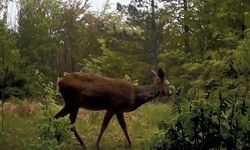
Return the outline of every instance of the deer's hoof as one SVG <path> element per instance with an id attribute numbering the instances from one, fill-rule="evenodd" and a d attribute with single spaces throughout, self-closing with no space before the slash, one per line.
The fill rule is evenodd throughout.
<path id="1" fill-rule="evenodd" d="M 133 149 L 131 144 L 128 145 L 127 144 L 125 148 L 128 150 L 132 150 Z"/>
<path id="2" fill-rule="evenodd" d="M 83 143 L 81 143 L 80 146 L 81 146 L 83 150 L 88 150 L 87 146 Z"/>
<path id="3" fill-rule="evenodd" d="M 95 145 L 95 146 L 94 150 L 100 150 L 100 149 L 99 145 Z"/>
<path id="4" fill-rule="evenodd" d="M 62 143 L 61 142 L 61 136 L 62 138 L 61 134 L 57 134 L 59 135 L 56 135 L 56 139 L 58 144 Z"/>

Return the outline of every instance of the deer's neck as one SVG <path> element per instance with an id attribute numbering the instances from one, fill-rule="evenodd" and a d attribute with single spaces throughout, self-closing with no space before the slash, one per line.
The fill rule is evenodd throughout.
<path id="1" fill-rule="evenodd" d="M 150 101 L 155 98 L 159 96 L 160 95 L 160 91 L 156 86 L 152 85 L 148 86 L 147 86 L 140 88 L 139 89 L 136 95 L 135 102 L 135 109 L 142 105 L 143 104 Z"/>

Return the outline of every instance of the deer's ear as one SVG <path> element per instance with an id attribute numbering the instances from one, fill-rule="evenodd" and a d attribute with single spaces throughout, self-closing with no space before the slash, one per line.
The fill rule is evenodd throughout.
<path id="1" fill-rule="evenodd" d="M 157 78 L 158 76 L 158 75 L 152 68 L 151 71 Z"/>
<path id="2" fill-rule="evenodd" d="M 165 78 L 165 74 L 161 68 L 159 68 L 158 73 L 158 77 L 162 80 L 166 79 Z"/>

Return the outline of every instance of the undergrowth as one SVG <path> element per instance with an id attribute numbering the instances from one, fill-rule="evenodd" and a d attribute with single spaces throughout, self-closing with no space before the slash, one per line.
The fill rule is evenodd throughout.
<path id="1" fill-rule="evenodd" d="M 237 96 L 237 93 L 233 94 L 229 97 L 225 97 L 222 93 L 219 93 L 218 98 L 212 101 L 207 99 L 200 99 L 190 100 L 189 104 L 182 95 L 180 90 L 176 94 L 176 100 L 173 106 L 173 113 L 178 115 L 177 116 L 167 121 L 161 123 L 159 127 L 161 131 L 152 142 L 151 149 L 164 150 L 187 150 L 220 149 L 241 149 L 243 150 L 250 149 L 250 121 L 249 106 L 245 98 Z"/>

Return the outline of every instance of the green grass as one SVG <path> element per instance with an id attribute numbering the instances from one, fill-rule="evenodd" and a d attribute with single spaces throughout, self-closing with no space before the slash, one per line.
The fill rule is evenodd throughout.
<path id="1" fill-rule="evenodd" d="M 44 115 L 40 111 L 36 113 L 29 116 L 24 116 L 19 114 L 15 114 L 15 112 L 22 113 L 22 111 L 12 111 L 9 115 L 7 109 L 4 115 L 4 129 L 1 135 L 1 150 L 5 150 L 16 149 L 20 150 L 25 149 L 32 149 L 30 145 L 33 143 L 39 143 L 39 127 L 44 124 L 48 124 L 48 118 L 44 117 Z M 125 115 L 129 133 L 133 144 L 133 149 L 147 149 L 155 136 L 155 134 L 159 132 L 158 125 L 161 121 L 170 119 L 170 106 L 166 104 L 158 103 L 150 103 L 144 105 L 138 109 L 133 112 L 129 113 Z M 75 126 L 80 134 L 84 140 L 87 146 L 90 150 L 94 148 L 97 137 L 98 136 L 102 121 L 105 111 L 98 112 L 88 111 L 81 109 L 78 116 Z M 115 117 L 113 117 L 107 129 L 104 133 L 100 145 L 101 149 L 104 150 L 114 149 L 121 150 L 126 149 L 127 141 L 124 136 L 123 132 L 118 123 Z M 64 137 L 63 142 L 66 146 L 65 149 L 81 149 L 72 132 L 70 135 L 66 137 Z M 51 114 L 55 114 L 60 108 L 56 107 L 52 110 Z M 67 115 L 65 119 L 69 120 Z M 22 109 L 24 107 L 19 107 Z"/>
<path id="2" fill-rule="evenodd" d="M 33 117 L 29 118 L 30 119 L 25 118 L 21 118 L 17 116 L 15 116 L 5 115 L 4 118 L 3 130 L 1 127 L 1 139 L 0 141 L 1 149 L 6 150 L 4 149 L 8 150 L 13 149 L 11 150 L 19 149 L 23 149 L 25 146 L 25 140 L 29 140 L 30 139 L 37 140 L 33 138 L 37 138 L 38 133 L 37 126 L 37 122 L 38 120 Z M 2 121 L 2 116 L 1 118 L 1 123 Z"/>

